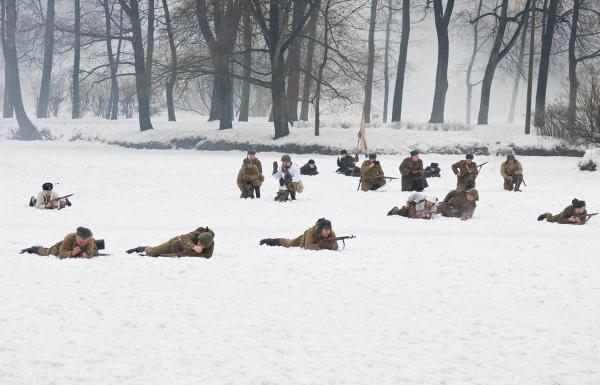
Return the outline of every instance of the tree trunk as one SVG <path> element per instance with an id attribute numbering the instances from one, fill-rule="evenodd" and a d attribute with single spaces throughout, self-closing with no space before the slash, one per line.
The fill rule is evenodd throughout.
<path id="1" fill-rule="evenodd" d="M 151 105 L 152 91 L 152 79 L 153 57 L 155 38 L 154 39 L 155 25 L 155 4 L 154 0 L 148 0 L 147 31 L 147 38 L 146 45 L 147 47 L 146 54 L 145 76 L 147 77 L 146 84 L 148 89 L 147 92 L 149 100 L 149 104 Z"/>
<path id="2" fill-rule="evenodd" d="M 316 30 L 319 16 L 319 11 L 317 10 L 311 14 L 307 31 L 309 39 L 307 44 L 304 68 L 303 85 L 300 120 L 304 121 L 308 121 L 309 117 L 310 96 L 312 81 L 312 71 L 314 58 Z"/>
<path id="3" fill-rule="evenodd" d="M 4 88 L 3 111 L 3 118 L 12 118 L 14 109 L 11 102 L 10 88 L 11 90 L 10 79 L 11 79 L 8 72 L 8 67 L 6 64 L 4 68 L 5 79 Z M 3 56 L 6 62 L 6 33 L 4 0 L 2 0 L 1 5 L 0 17 L 1 35 Z"/>
<path id="4" fill-rule="evenodd" d="M 153 128 L 151 121 L 150 100 L 148 80 L 145 68 L 145 58 L 140 16 L 139 7 L 139 0 L 129 0 L 129 5 L 127 5 L 126 0 L 119 0 L 120 3 L 130 20 L 132 32 L 132 39 L 131 41 L 134 52 L 135 80 L 136 80 L 136 91 L 138 103 L 138 116 L 140 131 L 145 131 Z"/>
<path id="5" fill-rule="evenodd" d="M 243 121 L 247 122 L 249 117 L 250 96 L 251 86 L 250 82 L 252 62 L 252 38 L 253 24 L 248 10 L 244 6 L 243 25 L 243 44 L 244 48 L 243 65 L 243 75 L 242 92 L 240 102 L 240 109 L 238 117 L 238 121 Z"/>
<path id="6" fill-rule="evenodd" d="M 388 14 L 386 22 L 385 49 L 384 47 L 384 96 L 383 115 L 382 119 L 383 123 L 387 123 L 389 93 L 389 52 L 390 38 L 391 22 L 393 13 L 392 8 L 392 0 L 388 0 Z"/>
<path id="7" fill-rule="evenodd" d="M 37 115 L 38 118 L 47 118 L 50 94 L 51 80 L 53 60 L 54 38 L 55 16 L 55 11 L 54 0 L 47 0 L 47 8 L 45 25 L 44 46 L 44 53 L 41 82 L 40 87 L 40 93 L 38 102 Z"/>
<path id="8" fill-rule="evenodd" d="M 112 17 L 108 0 L 103 0 L 103 5 L 105 20 L 105 30 L 106 36 L 105 41 L 107 52 L 107 56 L 109 64 L 110 77 L 111 81 L 110 97 L 106 112 L 106 119 L 117 120 L 118 100 L 118 89 L 117 68 L 112 49 L 112 27 L 111 29 Z M 115 101 L 117 104 L 117 108 L 115 108 Z"/>
<path id="9" fill-rule="evenodd" d="M 534 120 L 534 125 L 537 127 L 544 127 L 545 123 L 545 107 L 549 68 L 551 52 L 557 15 L 557 10 L 558 0 L 550 0 L 548 10 L 547 22 L 545 29 L 545 34 L 543 35 L 537 84 Z"/>
<path id="10" fill-rule="evenodd" d="M 403 0 L 402 13 L 402 32 L 397 70 L 394 93 L 392 111 L 392 122 L 401 122 L 404 84 L 406 70 L 407 56 L 410 33 L 410 12 L 411 0 Z"/>
<path id="11" fill-rule="evenodd" d="M 162 0 L 165 17 L 165 21 L 169 43 L 171 57 L 170 70 L 170 75 L 166 85 L 166 97 L 168 113 L 168 121 L 176 121 L 173 93 L 177 82 L 178 68 L 177 55 L 171 21 L 167 0 Z"/>
<path id="12" fill-rule="evenodd" d="M 81 39 L 80 28 L 81 30 L 81 7 L 80 0 L 74 0 L 74 43 L 73 41 L 74 54 L 72 76 L 72 119 L 77 119 L 81 118 L 81 109 L 80 86 L 80 61 Z"/>
<path id="13" fill-rule="evenodd" d="M 473 68 L 475 63 L 477 54 L 479 49 L 479 32 L 478 25 L 482 7 L 483 3 L 483 0 L 479 0 L 476 13 L 475 20 L 472 24 L 473 32 L 473 40 L 471 57 L 469 63 L 467 70 L 465 82 L 466 82 L 467 94 L 467 100 L 466 123 L 471 125 L 472 109 L 472 97 L 474 85 L 471 80 Z"/>
<path id="14" fill-rule="evenodd" d="M 15 135 L 16 138 L 24 140 L 34 140 L 41 139 L 41 136 L 37 129 L 30 120 L 27 115 L 23 105 L 19 75 L 18 62 L 18 57 L 16 47 L 16 27 L 17 19 L 16 0 L 5 0 L 6 28 L 5 64 L 7 67 L 8 76 L 11 80 L 9 93 L 11 98 L 11 103 L 14 108 L 17 121 L 19 125 L 19 129 Z"/>
<path id="15" fill-rule="evenodd" d="M 275 139 L 281 138 L 289 135 L 289 129 L 287 117 L 287 103 L 285 83 L 286 74 L 283 53 L 280 55 L 271 55 L 271 66 L 272 78 L 271 85 L 272 103 L 273 101 L 272 112 L 273 120 L 275 131 Z"/>
<path id="16" fill-rule="evenodd" d="M 443 7 L 442 0 L 434 0 L 434 8 L 435 22 L 438 44 L 438 52 L 435 87 L 434 97 L 431 115 L 429 123 L 443 123 L 445 112 L 445 100 L 448 87 L 448 74 L 449 49 L 448 26 L 454 4 L 454 0 L 448 0 L 445 13 Z"/>
<path id="17" fill-rule="evenodd" d="M 570 31 L 568 50 L 568 60 L 569 66 L 568 70 L 569 80 L 569 101 L 567 113 L 567 127 L 570 135 L 574 134 L 576 118 L 578 84 L 577 73 L 577 66 L 578 62 L 576 56 L 577 31 L 579 24 L 579 17 L 581 5 L 584 0 L 574 0 L 573 9 L 573 13 Z"/>
<path id="18" fill-rule="evenodd" d="M 513 90 L 511 98 L 511 102 L 509 112 L 508 122 L 513 123 L 514 121 L 516 106 L 520 82 L 523 72 L 523 66 L 525 47 L 526 42 L 529 18 L 528 13 L 523 16 L 525 17 L 523 30 L 522 33 L 516 72 L 513 85 Z"/>
<path id="19" fill-rule="evenodd" d="M 331 2 L 328 0 L 325 8 L 324 15 L 324 20 L 323 57 L 319 66 L 318 71 L 316 88 L 315 93 L 315 124 L 314 135 L 319 137 L 320 133 L 320 103 L 321 87 L 324 70 L 327 64 L 329 47 L 328 41 L 329 27 L 329 23 L 328 16 Z"/>
<path id="20" fill-rule="evenodd" d="M 370 123 L 371 109 L 372 89 L 375 55 L 375 43 L 374 38 L 375 32 L 378 0 L 371 0 L 371 8 L 368 41 L 368 50 L 367 69 L 363 110 L 365 118 L 365 123 Z"/>
<path id="21" fill-rule="evenodd" d="M 287 85 L 288 109 L 288 121 L 294 122 L 298 120 L 298 101 L 299 93 L 300 73 L 301 47 L 302 40 L 299 38 L 295 38 L 290 45 L 287 58 L 288 68 L 288 81 Z M 302 20 L 304 17 L 305 9 L 306 5 L 305 0 L 293 0 L 292 25 L 292 30 L 294 31 L 301 27 Z"/>
<path id="22" fill-rule="evenodd" d="M 509 0 L 503 0 L 501 6 L 501 14 L 498 19 L 497 31 L 485 71 L 481 89 L 481 98 L 478 119 L 478 124 L 483 125 L 488 125 L 489 107 L 492 83 L 497 66 L 510 50 L 516 41 L 524 24 L 524 20 L 526 13 L 532 0 L 527 0 L 521 20 L 514 34 L 511 38 L 508 43 L 504 44 L 504 37 L 508 21 L 507 13 Z"/>

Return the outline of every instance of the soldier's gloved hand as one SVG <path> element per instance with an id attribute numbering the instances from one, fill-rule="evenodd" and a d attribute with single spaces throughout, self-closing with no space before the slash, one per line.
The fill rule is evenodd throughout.
<path id="1" fill-rule="evenodd" d="M 282 188 L 285 184 L 285 182 L 284 178 L 280 178 L 279 180 L 279 184 Z"/>
<path id="2" fill-rule="evenodd" d="M 322 249 L 331 249 L 332 247 L 332 245 L 330 241 L 326 239 L 319 241 L 319 248 Z"/>

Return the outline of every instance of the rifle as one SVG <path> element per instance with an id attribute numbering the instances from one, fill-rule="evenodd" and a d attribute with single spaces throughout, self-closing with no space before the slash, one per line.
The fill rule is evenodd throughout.
<path id="1" fill-rule="evenodd" d="M 342 250 L 344 250 L 346 246 L 345 241 L 347 239 L 353 239 L 357 237 L 353 235 L 349 235 L 351 236 L 343 236 L 337 237 L 336 236 L 335 241 L 339 241 L 341 240 L 343 244 L 343 246 Z"/>
<path id="2" fill-rule="evenodd" d="M 586 218 L 586 222 L 594 216 L 600 214 L 598 213 L 589 213 L 591 214 L 587 214 Z"/>
<path id="3" fill-rule="evenodd" d="M 363 180 L 363 178 L 372 179 L 382 178 L 390 180 L 399 179 L 401 179 L 397 177 L 379 176 L 370 176 L 362 177 L 361 175 L 357 189 L 358 192 L 359 190 Z"/>
<path id="4" fill-rule="evenodd" d="M 487 162 L 485 162 L 477 166 L 478 170 L 480 171 L 481 169 L 484 165 L 489 163 L 489 161 Z"/>
<path id="5" fill-rule="evenodd" d="M 50 200 L 49 203 L 59 201 L 63 199 L 67 199 L 66 206 L 70 206 L 71 204 L 68 200 L 68 198 L 74 195 L 75 194 L 70 194 Z M 65 206 L 61 207 L 58 207 L 57 210 L 60 210 L 64 208 Z"/>

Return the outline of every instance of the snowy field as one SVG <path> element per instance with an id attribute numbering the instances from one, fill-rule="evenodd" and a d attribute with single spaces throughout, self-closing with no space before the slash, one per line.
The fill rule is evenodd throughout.
<path id="1" fill-rule="evenodd" d="M 235 180 L 244 153 L 224 152 L 130 150 L 81 142 L 48 142 L 24 143 L 0 140 L 0 173 L 3 183 L 0 204 L 0 385 L 75 384 L 247 384 L 380 385 L 385 384 L 600 385 L 600 217 L 581 227 L 536 222 L 537 215 L 546 211 L 559 212 L 575 197 L 586 200 L 589 212 L 599 211 L 600 175 L 577 171 L 577 158 L 522 158 L 527 186 L 522 193 L 503 192 L 499 157 L 476 157 L 476 162 L 489 161 L 477 182 L 481 197 L 473 221 L 440 218 L 424 221 L 385 216 L 389 208 L 403 204 L 408 194 L 400 191 L 400 181 L 391 181 L 382 192 L 356 192 L 358 179 L 335 175 L 335 157 L 315 156 L 321 175 L 304 178 L 305 191 L 295 203 L 278 204 L 272 201 L 278 183 L 268 176 L 261 200 L 240 200 Z M 158 243 L 206 224 L 217 232 L 213 259 L 155 259 L 125 254 L 125 248 Z M 109 256 L 88 260 L 67 260 L 18 254 L 19 249 L 36 244 L 51 245 L 79 225 L 91 227 L 96 237 L 105 239 Z M 320 217 L 331 218 L 336 235 L 356 235 L 343 252 L 258 247 L 262 237 L 292 237 L 300 234 Z M 37 211 L 26 204 L 45 181 L 59 182 L 55 189 L 61 194 L 74 193 L 73 207 L 60 211 Z M 449 167 L 459 156 L 423 155 L 424 163 L 440 162 L 443 178 L 430 180 L 428 192 L 442 198 L 456 183 Z M 382 156 L 382 166 L 389 176 L 398 176 L 399 156 Z M 280 154 L 259 154 L 267 174 Z M 310 156 L 292 156 L 302 165 Z"/>

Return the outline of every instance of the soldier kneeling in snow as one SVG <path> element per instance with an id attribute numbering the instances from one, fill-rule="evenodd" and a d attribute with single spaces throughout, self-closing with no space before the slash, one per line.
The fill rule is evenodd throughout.
<path id="1" fill-rule="evenodd" d="M 212 257 L 214 249 L 214 232 L 207 227 L 200 227 L 192 232 L 174 237 L 164 243 L 154 247 L 144 246 L 139 246 L 135 248 L 125 251 L 130 254 L 134 252 L 139 253 L 145 253 L 146 256 L 155 257 L 197 257 L 208 258 Z"/>
<path id="2" fill-rule="evenodd" d="M 300 169 L 297 164 L 292 163 L 290 155 L 282 155 L 281 162 L 283 163 L 278 167 L 277 162 L 273 162 L 273 176 L 279 180 L 280 188 L 274 200 L 284 202 L 288 200 L 288 195 L 291 200 L 296 200 L 296 193 L 302 193 L 304 189 L 303 183 L 300 178 Z"/>
<path id="3" fill-rule="evenodd" d="M 395 207 L 387 213 L 388 216 L 395 215 L 411 218 L 431 219 L 437 213 L 437 198 L 431 197 L 426 197 L 423 193 L 415 192 L 408 197 L 407 202 L 402 208 Z"/>
<path id="4" fill-rule="evenodd" d="M 37 254 L 43 256 L 48 256 L 50 255 L 57 256 L 62 259 L 67 258 L 90 258 L 98 255 L 98 249 L 96 240 L 92 237 L 93 235 L 90 229 L 83 227 L 78 227 L 75 233 L 71 233 L 66 235 L 63 240 L 58 242 L 49 248 L 38 246 L 29 247 L 29 248 L 21 250 L 21 253 L 28 253 Z"/>
<path id="5" fill-rule="evenodd" d="M 476 206 L 476 202 L 479 198 L 478 191 L 473 188 L 468 191 L 461 189 L 454 190 L 448 193 L 443 202 L 439 203 L 438 206 L 437 212 L 446 217 L 457 217 L 463 220 L 471 219 L 474 213 Z"/>
<path id="6" fill-rule="evenodd" d="M 301 235 L 294 239 L 272 238 L 263 239 L 258 243 L 261 245 L 291 247 L 299 247 L 312 250 L 320 250 L 325 249 L 334 250 L 338 250 L 338 245 L 335 234 L 332 229 L 331 222 L 321 217 L 316 223 L 316 225 L 308 229 Z"/>
<path id="7" fill-rule="evenodd" d="M 305 165 L 300 168 L 301 175 L 305 175 L 312 176 L 319 174 L 318 173 L 317 167 L 314 160 L 310 159 Z"/>
<path id="8" fill-rule="evenodd" d="M 572 204 L 564 209 L 562 212 L 556 215 L 552 215 L 551 213 L 546 213 L 542 214 L 538 217 L 538 221 L 546 220 L 549 222 L 563 224 L 569 224 L 582 225 L 586 223 L 589 219 L 591 215 L 587 214 L 585 201 L 579 200 L 575 198 L 572 200 Z"/>

